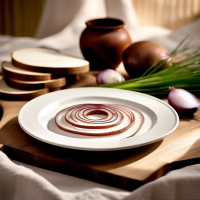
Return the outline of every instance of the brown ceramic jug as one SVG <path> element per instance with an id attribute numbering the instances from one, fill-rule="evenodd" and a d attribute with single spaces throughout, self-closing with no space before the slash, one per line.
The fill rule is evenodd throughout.
<path id="1" fill-rule="evenodd" d="M 103 18 L 99 19 L 94 19 L 86 22 L 87 27 L 82 33 L 80 39 L 80 47 L 84 58 L 90 62 L 90 70 L 103 70 L 109 68 L 114 69 L 118 67 L 122 60 L 122 55 L 125 49 L 131 44 L 131 40 L 129 34 L 124 28 L 124 23 L 122 20 L 110 18 Z"/>

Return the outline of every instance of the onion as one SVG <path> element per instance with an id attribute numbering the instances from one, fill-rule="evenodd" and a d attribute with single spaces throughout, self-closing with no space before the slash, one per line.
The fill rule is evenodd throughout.
<path id="1" fill-rule="evenodd" d="M 123 63 L 126 70 L 128 74 L 129 74 L 131 78 L 135 78 L 139 77 L 150 67 L 158 61 L 160 60 L 169 58 L 167 61 L 167 65 L 166 63 L 160 68 L 162 69 L 166 67 L 168 67 L 168 63 L 171 61 L 170 54 L 165 47 L 157 43 L 149 41 L 141 41 L 132 44 L 124 51 L 123 56 Z"/>
<path id="2" fill-rule="evenodd" d="M 97 79 L 97 84 L 101 85 L 104 84 L 117 83 L 125 81 L 124 77 L 118 72 L 114 70 L 111 69 L 107 69 L 103 71 L 98 74 Z"/>
<path id="3" fill-rule="evenodd" d="M 58 127 L 59 128 L 70 133 L 89 136 L 106 136 L 118 134 L 124 132 L 130 128 L 135 124 L 135 114 L 139 115 L 139 123 L 137 123 L 137 127 L 135 132 L 131 133 L 131 137 L 139 131 L 142 126 L 144 121 L 144 117 L 142 113 L 135 109 L 120 105 L 116 104 L 79 104 L 77 105 L 71 106 L 62 110 L 56 114 L 55 118 L 55 122 Z M 94 114 L 102 114 L 106 116 L 99 119 L 92 119 L 87 116 Z"/>
<path id="4" fill-rule="evenodd" d="M 199 99 L 195 96 L 189 92 L 183 89 L 177 89 L 173 87 L 169 87 L 170 91 L 170 92 L 168 96 L 168 101 L 171 106 L 178 112 L 182 114 L 190 115 L 194 113 L 198 110 L 200 103 Z"/>

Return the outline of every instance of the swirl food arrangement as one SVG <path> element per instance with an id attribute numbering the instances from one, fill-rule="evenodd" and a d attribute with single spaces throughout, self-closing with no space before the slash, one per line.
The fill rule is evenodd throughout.
<path id="1" fill-rule="evenodd" d="M 135 114 L 139 115 L 139 119 L 140 121 L 139 125 L 136 130 L 130 137 L 134 136 L 141 128 L 144 122 L 144 118 L 143 114 L 139 111 L 135 109 L 126 106 L 115 104 L 78 104 L 73 106 L 68 107 L 58 112 L 55 117 L 55 122 L 58 127 L 63 130 L 71 133 L 88 136 L 106 136 L 118 134 L 123 133 L 135 124 Z M 92 119 L 90 116 L 95 114 L 99 114 L 104 117 L 97 119 Z"/>

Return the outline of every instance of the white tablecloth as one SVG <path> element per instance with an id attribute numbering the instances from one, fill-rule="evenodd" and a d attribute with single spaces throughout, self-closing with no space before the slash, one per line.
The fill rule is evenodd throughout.
<path id="1" fill-rule="evenodd" d="M 142 200 L 196 200 L 200 199 L 200 164 L 194 165 L 177 170 L 172 171 L 163 177 L 162 177 L 139 188 L 132 192 L 123 191 L 118 189 L 106 186 L 88 181 L 62 174 L 38 168 L 14 161 L 12 162 L 4 153 L 0 152 L 0 199 L 5 200 L 33 200 L 37 199 L 46 200 L 83 200 L 127 200 L 131 199 Z"/>
<path id="2" fill-rule="evenodd" d="M 10 161 L 4 153 L 0 152 L 0 199 L 1 200 L 46 199 L 66 199 L 115 200 L 120 199 L 155 200 L 160 199 L 164 200 L 177 199 L 200 199 L 200 165 L 194 165 L 170 172 L 165 176 L 143 186 L 133 192 L 129 192 L 70 176 L 61 174 L 31 166 L 15 161 Z M 20 37 L 16 38 L 9 36 L 0 36 L 0 62 L 11 60 L 10 53 L 14 50 L 22 48 L 45 46 L 56 49 L 61 51 L 78 57 L 82 57 L 79 47 L 79 37 L 85 26 L 84 24 L 88 19 L 107 16 L 121 18 L 126 22 L 126 27 L 130 34 L 133 42 L 141 40 L 151 40 L 160 43 L 170 51 L 188 34 L 194 38 L 191 44 L 200 45 L 200 20 L 195 21 L 182 27 L 176 31 L 173 32 L 164 28 L 156 26 L 139 26 L 130 0 L 83 0 L 63 0 L 57 1 L 51 0 L 47 0 L 40 24 L 36 34 L 36 38 L 28 38 Z M 68 13 L 64 11 L 70 8 L 72 11 Z"/>

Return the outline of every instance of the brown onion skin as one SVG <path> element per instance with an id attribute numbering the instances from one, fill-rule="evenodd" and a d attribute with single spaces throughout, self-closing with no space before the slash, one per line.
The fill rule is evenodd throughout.
<path id="1" fill-rule="evenodd" d="M 162 59 L 165 59 L 170 56 L 170 54 L 166 48 L 159 44 L 154 42 L 148 41 L 141 41 L 132 44 L 124 51 L 123 56 L 123 63 L 125 68 L 127 72 L 131 78 L 135 78 L 139 77 L 151 66 L 156 62 Z M 164 64 L 161 68 L 162 69 L 169 66 L 168 64 Z"/>

